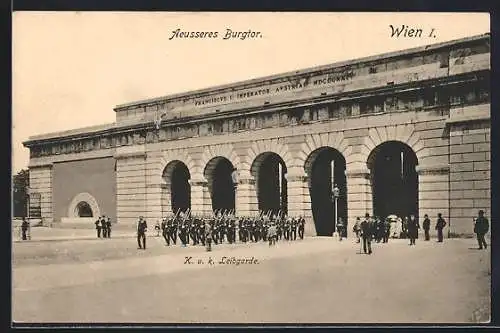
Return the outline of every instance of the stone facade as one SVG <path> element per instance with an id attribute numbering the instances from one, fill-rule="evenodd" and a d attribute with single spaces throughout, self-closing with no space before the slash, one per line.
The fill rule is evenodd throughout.
<path id="1" fill-rule="evenodd" d="M 418 216 L 428 214 L 434 222 L 437 213 L 442 213 L 454 233 L 471 233 L 472 218 L 480 208 L 490 212 L 490 61 L 489 34 L 446 43 L 253 80 L 215 88 L 118 106 L 115 110 L 118 121 L 113 124 L 34 137 L 24 143 L 31 150 L 30 177 L 32 190 L 42 194 L 42 216 L 46 221 L 60 223 L 62 216 L 53 213 L 58 203 L 53 202 L 53 169 L 56 164 L 69 162 L 84 165 L 91 159 L 107 157 L 115 160 L 116 211 L 107 215 L 114 216 L 119 224 L 133 225 L 139 215 L 153 220 L 171 213 L 169 166 L 181 162 L 189 169 L 192 213 L 200 215 L 211 215 L 211 180 L 215 159 L 226 158 L 238 170 L 239 176 L 236 192 L 236 211 L 238 215 L 258 215 L 258 188 L 259 164 L 265 154 L 276 153 L 287 167 L 288 213 L 312 219 L 310 189 L 311 165 L 320 148 L 330 147 L 341 153 L 345 160 L 347 191 L 347 216 L 351 225 L 356 217 L 373 211 L 373 187 L 369 160 L 372 153 L 383 143 L 393 141 L 404 143 L 417 156 L 418 192 Z M 308 223 L 308 234 L 315 234 L 314 223 Z M 88 192 L 82 184 L 79 192 Z"/>

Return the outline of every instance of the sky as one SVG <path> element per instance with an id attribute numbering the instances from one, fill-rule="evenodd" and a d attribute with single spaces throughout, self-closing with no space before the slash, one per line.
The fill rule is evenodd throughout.
<path id="1" fill-rule="evenodd" d="M 12 174 L 28 166 L 29 152 L 21 143 L 34 135 L 115 122 L 115 115 L 113 109 L 116 105 L 143 99 L 162 96 L 269 75 L 451 40 L 490 32 L 490 17 L 486 13 L 258 13 L 106 12 L 14 12 L 12 22 L 13 79 L 12 132 Z M 176 28 L 183 32 L 218 31 L 218 38 L 171 38 Z M 421 37 L 391 37 L 391 26 L 417 28 L 424 30 Z M 222 39 L 227 30 L 260 32 L 263 37 L 251 39 Z"/>

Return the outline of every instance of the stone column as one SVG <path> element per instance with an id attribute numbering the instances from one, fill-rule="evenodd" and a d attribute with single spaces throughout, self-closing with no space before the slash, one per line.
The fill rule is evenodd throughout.
<path id="1" fill-rule="evenodd" d="M 353 226 L 357 217 L 363 218 L 367 212 L 371 215 L 373 211 L 372 198 L 372 192 L 369 169 L 365 168 L 360 168 L 358 169 L 354 169 L 346 170 L 347 190 L 347 197 L 348 201 L 347 205 L 348 213 L 348 225 Z"/>
<path id="2" fill-rule="evenodd" d="M 172 214 L 171 199 L 170 188 L 170 184 L 166 184 L 165 183 L 161 184 L 161 205 L 162 217 L 166 217 Z"/>
<path id="3" fill-rule="evenodd" d="M 254 216 L 258 214 L 258 210 L 257 197 L 255 187 L 255 178 L 249 175 L 248 176 L 242 177 L 239 180 L 236 191 L 236 212 L 237 216 Z"/>
<path id="4" fill-rule="evenodd" d="M 192 179 L 189 181 L 191 188 L 191 210 L 193 215 L 201 216 L 206 215 L 206 211 L 204 203 L 205 203 L 205 195 L 204 193 L 207 186 L 207 182 L 203 179 Z"/>
<path id="5" fill-rule="evenodd" d="M 145 216 L 146 220 L 150 221 L 154 223 L 162 217 L 162 184 L 148 184 L 146 188 L 147 193 L 146 194 L 146 209 Z"/>
<path id="6" fill-rule="evenodd" d="M 211 195 L 208 184 L 208 181 L 204 180 L 200 182 L 201 191 L 203 200 L 202 208 L 203 207 L 202 211 L 204 215 L 208 216 L 212 216 L 213 215 L 212 204 Z"/>
<path id="7" fill-rule="evenodd" d="M 301 216 L 305 218 L 306 222 L 304 235 L 309 236 L 316 236 L 316 231 L 312 215 L 310 194 L 309 196 L 308 178 L 304 171 L 300 168 L 290 168 L 287 174 L 288 200 L 288 215 L 295 217 Z"/>
<path id="8" fill-rule="evenodd" d="M 438 213 L 441 213 L 447 222 L 451 230 L 453 230 L 453 221 L 450 221 L 449 190 L 449 167 L 447 163 L 442 165 L 419 165 L 415 168 L 418 174 L 418 198 L 419 220 L 422 221 L 426 213 L 434 224 Z M 459 203 L 460 200 L 455 201 Z M 462 209 L 460 206 L 458 209 Z"/>

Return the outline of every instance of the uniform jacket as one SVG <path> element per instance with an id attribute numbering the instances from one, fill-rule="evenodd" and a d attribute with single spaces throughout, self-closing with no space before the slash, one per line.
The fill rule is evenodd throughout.
<path id="1" fill-rule="evenodd" d="M 425 218 L 423 222 L 423 229 L 425 230 L 429 230 L 430 228 L 430 220 L 429 218 Z"/>
<path id="2" fill-rule="evenodd" d="M 489 230 L 489 222 L 487 218 L 483 217 L 478 217 L 476 220 L 474 228 L 474 233 L 482 234 L 486 234 Z"/>

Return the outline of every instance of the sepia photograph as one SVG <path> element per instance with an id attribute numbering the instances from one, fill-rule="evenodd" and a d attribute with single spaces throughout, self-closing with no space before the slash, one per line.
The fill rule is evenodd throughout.
<path id="1" fill-rule="evenodd" d="M 490 17 L 489 13 L 357 12 L 69 12 L 18 11 L 12 13 L 12 325 L 38 324 L 87 325 L 125 325 L 289 324 L 363 325 L 368 324 L 485 324 L 491 322 L 491 217 Z"/>

